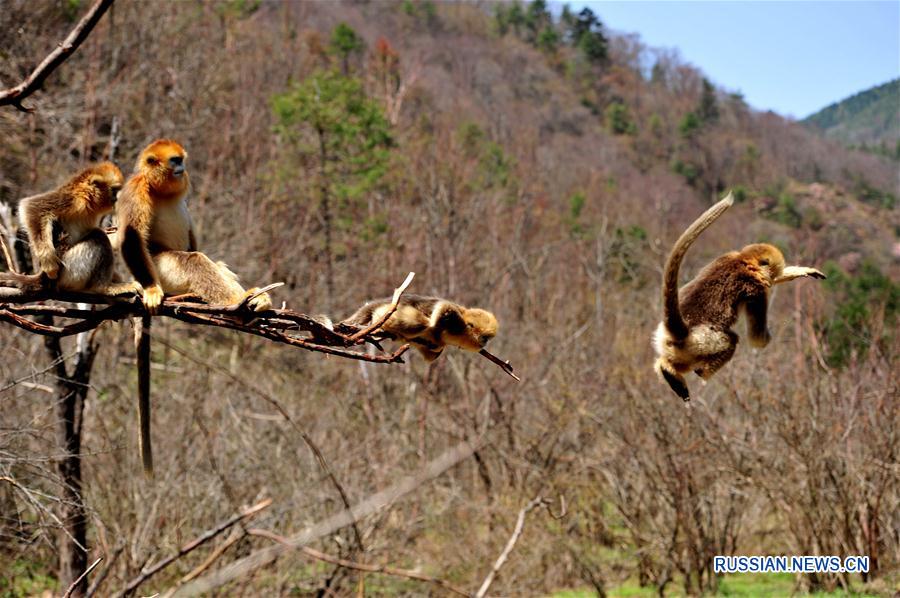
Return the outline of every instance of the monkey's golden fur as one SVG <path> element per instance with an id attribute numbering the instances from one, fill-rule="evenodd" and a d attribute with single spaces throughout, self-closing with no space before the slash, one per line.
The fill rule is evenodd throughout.
<path id="1" fill-rule="evenodd" d="M 764 348 L 771 338 L 767 325 L 767 309 L 773 285 L 804 276 L 825 278 L 824 274 L 813 268 L 793 266 L 786 267 L 783 255 L 776 247 L 768 244 L 753 244 L 721 256 L 708 265 L 691 281 L 679 290 L 677 286 L 679 268 L 686 251 L 697 237 L 732 205 L 733 199 L 731 193 L 697 219 L 677 241 L 667 261 L 663 283 L 664 318 L 656 330 L 653 341 L 658 357 L 655 366 L 658 373 L 682 399 L 689 400 L 689 391 L 683 374 L 693 371 L 706 381 L 733 357 L 739 337 L 732 329 L 741 311 L 746 314 L 748 335 L 751 345 Z"/>
<path id="2" fill-rule="evenodd" d="M 19 205 L 19 213 L 29 238 L 36 274 L 32 276 L 25 275 L 3 274 L 3 281 L 16 283 L 24 289 L 36 289 L 48 286 L 67 291 L 82 291 L 109 294 L 136 292 L 138 288 L 135 283 L 114 283 L 114 253 L 108 237 L 100 228 L 102 218 L 113 211 L 116 195 L 121 188 L 124 180 L 120 169 L 111 162 L 104 162 L 84 169 L 56 190 L 22 199 Z"/>
<path id="3" fill-rule="evenodd" d="M 440 356 L 445 346 L 452 345 L 470 351 L 479 352 L 498 332 L 498 321 L 492 313 L 482 309 L 468 308 L 440 298 L 403 294 L 396 310 L 383 325 L 379 333 L 384 337 L 411 342 L 429 363 Z M 342 323 L 364 328 L 379 320 L 391 307 L 391 299 L 370 301 Z"/>
<path id="4" fill-rule="evenodd" d="M 189 177 L 184 165 L 187 154 L 183 147 L 173 140 L 161 139 L 152 143 L 142 151 L 135 165 L 135 173 L 128 181 L 117 204 L 118 242 L 124 261 L 143 289 L 143 302 L 151 313 L 156 311 L 164 294 L 193 294 L 210 304 L 227 305 L 239 303 L 254 293 L 257 289 L 244 290 L 233 273 L 221 262 L 214 262 L 198 251 L 185 198 L 189 185 Z M 250 300 L 248 306 L 257 311 L 271 309 L 269 294 L 263 293 Z"/>

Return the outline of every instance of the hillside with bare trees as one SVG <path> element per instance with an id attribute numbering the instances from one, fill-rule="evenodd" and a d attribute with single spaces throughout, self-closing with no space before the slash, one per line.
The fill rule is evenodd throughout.
<path id="1" fill-rule="evenodd" d="M 18 199 L 54 188 L 91 161 L 113 160 L 127 176 L 141 149 L 156 138 L 174 138 L 188 150 L 191 213 L 202 251 L 229 264 L 249 286 L 285 282 L 270 292 L 276 307 L 341 320 L 369 299 L 385 297 L 412 271 L 411 291 L 493 310 L 501 325 L 489 350 L 512 363 L 521 383 L 475 353 L 449 349 L 430 366 L 411 350 L 403 363 L 366 362 L 299 350 L 219 327 L 154 317 L 151 357 L 155 478 L 140 473 L 133 321 L 107 322 L 89 336 L 48 340 L 0 322 L 0 596 L 63 595 L 78 575 L 61 564 L 73 550 L 95 567 L 71 595 L 507 595 L 696 595 L 728 590 L 735 577 L 714 574 L 715 555 L 867 555 L 870 573 L 773 576 L 781 591 L 859 592 L 888 596 L 900 586 L 900 406 L 897 319 L 900 302 L 900 189 L 896 161 L 846 148 L 712 85 L 698 69 L 631 36 L 609 34 L 599 12 L 551 14 L 545 3 L 186 1 L 116 0 L 78 49 L 17 107 L 0 105 L 0 223 L 11 233 Z M 660 281 L 667 252 L 686 225 L 729 189 L 736 204 L 692 246 L 681 272 L 684 282 L 717 255 L 757 241 L 776 244 L 791 263 L 815 265 L 829 276 L 780 286 L 768 312 L 773 341 L 762 351 L 742 341 L 733 360 L 685 405 L 655 376 L 650 337 L 660 317 Z M 11 88 L 27 76 L 89 10 L 89 1 L 4 0 L 0 14 L 0 88 Z M 77 402 L 79 488 L 60 465 L 71 448 L 60 443 L 60 393 Z M 66 518 L 74 501 L 83 509 L 86 539 L 74 542 Z M 12 250 L 26 264 L 29 247 L 21 233 Z M 86 365 L 90 383 L 71 383 Z"/>

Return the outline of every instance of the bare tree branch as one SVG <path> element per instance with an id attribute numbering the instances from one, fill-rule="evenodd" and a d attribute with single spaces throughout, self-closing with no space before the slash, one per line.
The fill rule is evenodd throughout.
<path id="1" fill-rule="evenodd" d="M 317 539 L 330 534 L 352 522 L 377 512 L 429 481 L 438 477 L 470 456 L 483 445 L 483 436 L 474 441 L 461 443 L 443 453 L 414 475 L 407 476 L 388 488 L 367 498 L 349 510 L 345 509 L 326 519 L 286 539 L 286 543 L 261 549 L 208 575 L 177 589 L 172 595 L 179 596 L 193 596 L 203 594 L 266 565 L 293 548 L 304 546 Z"/>
<path id="2" fill-rule="evenodd" d="M 366 572 L 382 573 L 431 583 L 451 592 L 462 596 L 471 597 L 471 593 L 457 587 L 442 579 L 429 576 L 409 570 L 396 568 L 386 565 L 375 565 L 355 562 L 332 556 L 302 545 L 299 550 L 310 557 L 343 567 Z M 247 534 L 270 539 L 291 548 L 296 548 L 288 539 L 266 530 L 253 528 L 247 530 Z"/>
<path id="3" fill-rule="evenodd" d="M 117 596 L 128 596 L 143 583 L 151 577 L 174 562 L 217 536 L 226 530 L 263 510 L 272 504 L 272 499 L 266 499 L 221 523 L 214 528 L 206 532 L 197 538 L 181 547 L 177 552 L 145 569 L 139 575 L 129 582 Z"/>
<path id="4" fill-rule="evenodd" d="M 350 335 L 335 332 L 316 318 L 287 309 L 279 309 L 262 312 L 251 312 L 241 305 L 217 306 L 174 300 L 169 298 L 160 306 L 159 315 L 190 323 L 225 328 L 259 336 L 275 342 L 346 358 L 377 363 L 402 363 L 402 356 L 408 348 L 407 344 L 388 355 L 371 355 L 362 351 L 353 351 L 348 348 L 376 340 L 370 338 L 371 332 L 355 331 Z M 48 290 L 26 291 L 9 288 L 0 288 L 0 319 L 30 332 L 47 336 L 64 337 L 95 329 L 104 322 L 146 316 L 147 313 L 138 297 L 116 297 L 86 293 L 54 292 Z M 97 311 L 56 305 L 35 305 L 31 303 L 48 300 L 108 305 Z M 70 324 L 54 326 L 32 320 L 25 316 L 42 316 L 47 315 L 76 320 Z M 307 337 L 295 336 L 297 331 L 310 333 Z"/>
<path id="5" fill-rule="evenodd" d="M 410 272 L 404 282 L 394 292 L 389 310 L 384 313 L 379 319 L 366 328 L 353 335 L 351 338 L 357 341 L 380 329 L 384 324 L 393 314 L 397 309 L 401 295 L 409 285 L 414 277 L 414 273 Z"/>
<path id="6" fill-rule="evenodd" d="M 391 307 L 380 319 L 363 330 L 343 323 L 334 330 L 318 318 L 287 309 L 275 309 L 264 312 L 250 312 L 245 304 L 218 306 L 188 301 L 190 296 L 169 297 L 161 305 L 157 315 L 167 317 L 188 323 L 219 327 L 260 336 L 272 341 L 346 358 L 377 363 L 403 363 L 402 356 L 408 349 L 409 345 L 403 345 L 391 354 L 373 355 L 363 351 L 352 351 L 347 349 L 367 342 L 379 347 L 378 339 L 374 336 L 396 309 L 401 296 L 413 279 L 414 273 L 410 272 L 406 279 L 394 292 Z M 139 297 L 113 296 L 86 293 L 56 292 L 50 290 L 26 291 L 0 286 L 0 322 L 5 321 L 32 333 L 48 336 L 65 337 L 95 329 L 104 322 L 148 316 Z M 106 305 L 104 309 L 92 310 L 55 305 L 32 304 L 48 300 Z M 25 316 L 49 316 L 78 320 L 62 326 L 43 324 Z M 482 349 L 481 354 L 518 381 L 509 363 Z M 261 288 L 260 292 L 280 286 L 280 282 Z M 306 332 L 310 335 L 300 338 L 292 332 Z"/>
<path id="7" fill-rule="evenodd" d="M 64 593 L 62 598 L 69 598 L 82 579 L 90 573 L 104 558 L 100 557 L 92 564 L 77 578 L 70 585 L 65 593 Z"/>
<path id="8" fill-rule="evenodd" d="M 493 363 L 499 366 L 507 374 L 517 381 L 522 381 L 514 372 L 513 368 L 508 360 L 504 360 L 494 355 L 485 349 L 481 349 L 479 353 Z"/>
<path id="9" fill-rule="evenodd" d="M 523 532 L 526 515 L 535 507 L 549 505 L 548 499 L 538 496 L 529 502 L 525 507 L 520 510 L 514 530 L 506 545 L 479 589 L 475 594 L 475 598 L 484 598 L 497 573 L 506 562 L 516 543 Z"/>
<path id="10" fill-rule="evenodd" d="M 121 542 L 114 550 L 111 557 L 107 562 L 104 568 L 95 579 L 89 588 L 84 598 L 90 598 L 95 595 L 104 582 L 111 571 L 114 564 L 125 548 L 125 544 Z"/>
<path id="11" fill-rule="evenodd" d="M 8 246 L 4 236 L 2 228 L 0 228 L 0 249 L 2 249 L 3 255 L 8 268 L 12 273 L 17 274 L 16 266 L 13 260 Z"/>
<path id="12" fill-rule="evenodd" d="M 232 546 L 247 535 L 247 532 L 241 528 L 234 528 L 232 534 L 219 546 L 215 548 L 205 560 L 191 571 L 183 576 L 179 581 L 180 584 L 186 583 L 197 577 L 213 565 L 216 560 L 220 557 Z"/>
<path id="13" fill-rule="evenodd" d="M 343 486 L 337 478 L 321 450 L 306 430 L 296 422 L 278 400 L 258 387 L 233 374 L 226 369 L 199 359 L 192 355 L 168 343 L 164 343 L 168 347 L 189 360 L 227 377 L 247 390 L 273 406 L 279 413 L 282 419 L 292 426 L 313 454 L 317 462 L 336 489 L 345 508 L 350 509 L 351 507 L 348 496 Z M 362 539 L 362 534 L 354 521 L 353 528 L 358 550 L 363 553 L 365 549 Z"/>
<path id="14" fill-rule="evenodd" d="M 26 79 L 14 87 L 0 91 L 0 106 L 11 105 L 24 112 L 31 112 L 32 110 L 24 107 L 21 102 L 27 97 L 39 89 L 47 77 L 72 54 L 88 36 L 107 10 L 113 4 L 114 0 L 97 0 L 87 13 L 79 22 L 62 43 L 57 46 L 32 72 Z"/>

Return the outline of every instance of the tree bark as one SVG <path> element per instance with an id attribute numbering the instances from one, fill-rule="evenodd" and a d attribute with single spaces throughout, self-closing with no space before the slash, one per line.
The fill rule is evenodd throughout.
<path id="1" fill-rule="evenodd" d="M 71 376 L 67 371 L 59 337 L 46 337 L 45 343 L 49 356 L 56 364 L 56 384 L 57 441 L 61 451 L 57 466 L 62 486 L 60 519 L 63 525 L 58 537 L 59 567 L 58 575 L 61 587 L 69 587 L 87 568 L 87 520 L 82 491 L 81 442 L 84 403 L 89 387 L 90 375 L 97 348 L 90 339 L 83 335 L 79 335 L 75 366 Z M 77 597 L 86 595 L 89 579 L 85 576 L 76 583 L 70 595 Z"/>

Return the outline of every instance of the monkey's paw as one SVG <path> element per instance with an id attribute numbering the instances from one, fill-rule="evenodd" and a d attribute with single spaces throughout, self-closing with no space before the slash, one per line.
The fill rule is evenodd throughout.
<path id="1" fill-rule="evenodd" d="M 818 270 L 813 268 L 809 268 L 808 276 L 818 279 L 825 279 L 827 278 L 825 274 Z"/>
<path id="2" fill-rule="evenodd" d="M 41 271 L 49 278 L 54 280 L 58 278 L 59 273 L 60 263 L 56 256 L 44 259 L 40 259 L 40 263 Z"/>
<path id="3" fill-rule="evenodd" d="M 141 290 L 141 285 L 135 281 L 124 283 L 113 283 L 106 286 L 94 289 L 98 292 L 109 295 L 129 295 L 140 294 Z"/>
<path id="4" fill-rule="evenodd" d="M 257 312 L 266 311 L 272 309 L 272 304 L 271 299 L 268 293 L 261 293 L 248 301 L 247 306 L 252 310 Z M 249 297 L 258 292 L 258 288 L 252 288 L 247 291 L 245 296 Z"/>
<path id="5" fill-rule="evenodd" d="M 146 287 L 143 292 L 143 302 L 147 310 L 152 314 L 156 314 L 162 301 L 164 294 L 159 284 Z"/>

